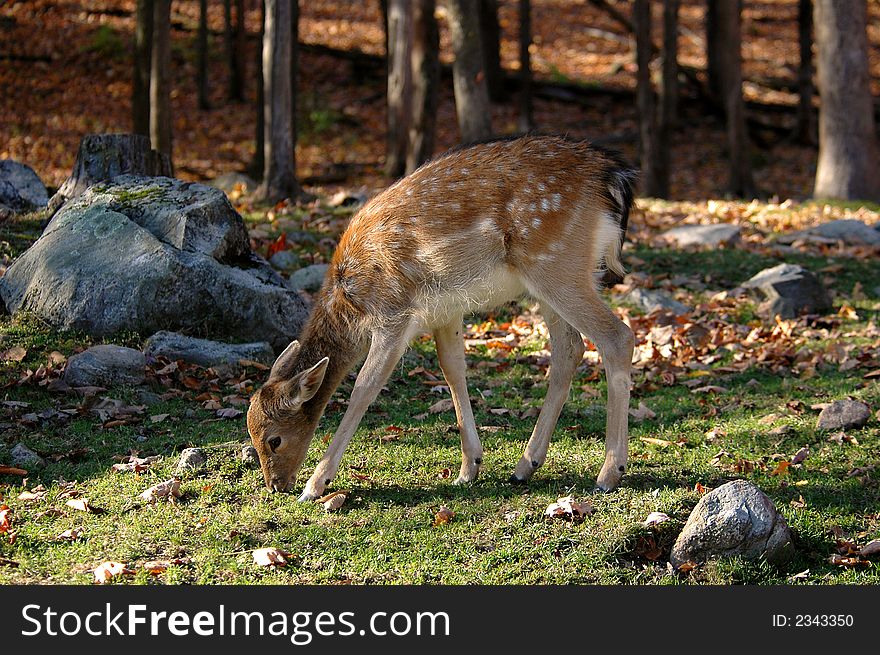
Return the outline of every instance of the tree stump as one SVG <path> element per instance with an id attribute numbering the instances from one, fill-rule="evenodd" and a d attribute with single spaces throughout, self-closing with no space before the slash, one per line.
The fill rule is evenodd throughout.
<path id="1" fill-rule="evenodd" d="M 150 148 L 150 138 L 143 135 L 131 134 L 96 134 L 85 136 L 81 141 L 72 173 L 65 181 L 49 202 L 50 215 L 55 213 L 66 202 L 78 196 L 90 186 L 97 182 L 109 180 L 119 175 L 126 174 L 146 176 L 173 176 L 172 164 L 169 157 Z"/>

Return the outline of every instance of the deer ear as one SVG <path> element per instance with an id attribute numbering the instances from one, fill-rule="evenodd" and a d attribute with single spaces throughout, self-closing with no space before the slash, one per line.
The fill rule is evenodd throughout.
<path id="1" fill-rule="evenodd" d="M 300 343 L 294 339 L 278 357 L 272 367 L 270 373 L 269 380 L 282 378 L 282 372 L 287 366 L 293 362 L 300 350 Z"/>
<path id="2" fill-rule="evenodd" d="M 305 402 L 311 399 L 317 392 L 323 382 L 329 361 L 329 357 L 324 357 L 314 366 L 300 374 L 299 379 L 298 401 Z"/>

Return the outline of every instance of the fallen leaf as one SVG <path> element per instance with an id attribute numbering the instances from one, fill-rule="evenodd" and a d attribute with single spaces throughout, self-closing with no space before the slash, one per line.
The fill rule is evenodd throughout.
<path id="1" fill-rule="evenodd" d="M 594 513 L 595 509 L 589 501 L 578 502 L 570 495 L 565 497 L 561 497 L 547 507 L 544 514 L 546 517 L 557 518 L 562 518 L 581 519 Z"/>
<path id="2" fill-rule="evenodd" d="M 442 505 L 435 515 L 433 523 L 434 527 L 445 524 L 449 523 L 455 516 L 455 512 L 454 512 L 444 505 Z"/>
<path id="3" fill-rule="evenodd" d="M 667 447 L 673 444 L 673 442 L 666 440 L 657 438 L 645 437 L 640 437 L 639 439 L 644 442 L 655 445 L 663 447 Z"/>
<path id="4" fill-rule="evenodd" d="M 20 346 L 16 346 L 0 353 L 0 360 L 19 362 L 23 361 L 27 354 L 27 350 Z"/>
<path id="5" fill-rule="evenodd" d="M 153 415 L 149 417 L 151 423 L 155 424 L 163 421 L 171 415 L 166 413 L 162 414 Z"/>
<path id="6" fill-rule="evenodd" d="M 728 389 L 724 387 L 716 385 L 707 385 L 691 389 L 691 393 L 727 393 Z"/>
<path id="7" fill-rule="evenodd" d="M 772 476 L 782 475 L 786 473 L 791 464 L 788 460 L 784 460 L 779 462 L 777 466 L 770 474 Z"/>
<path id="8" fill-rule="evenodd" d="M 709 491 L 711 490 L 700 483 L 698 481 L 695 485 L 694 489 L 698 494 L 703 495 Z"/>
<path id="9" fill-rule="evenodd" d="M 798 450 L 792 457 L 789 464 L 794 465 L 799 464 L 805 460 L 809 454 L 809 449 L 805 446 Z"/>
<path id="10" fill-rule="evenodd" d="M 85 498 L 74 498 L 66 501 L 65 505 L 75 510 L 80 511 L 87 512 L 91 512 L 92 508 L 89 504 L 89 500 Z"/>
<path id="11" fill-rule="evenodd" d="M 44 489 L 39 491 L 34 490 L 21 492 L 16 499 L 26 502 L 41 500 L 46 497 L 48 492 Z"/>
<path id="12" fill-rule="evenodd" d="M 102 563 L 93 570 L 94 577 L 97 584 L 104 584 L 116 577 L 126 574 L 133 574 L 136 572 L 127 568 L 123 563 L 111 561 L 107 561 Z"/>
<path id="13" fill-rule="evenodd" d="M 704 433 L 705 438 L 710 442 L 715 440 L 720 437 L 724 437 L 727 436 L 727 431 L 722 428 L 718 427 L 714 427 Z"/>
<path id="14" fill-rule="evenodd" d="M 237 418 L 243 415 L 243 411 L 233 408 L 223 408 L 216 411 L 216 416 L 220 418 L 224 418 L 231 419 Z"/>
<path id="15" fill-rule="evenodd" d="M 145 562 L 141 565 L 142 569 L 143 569 L 152 575 L 159 575 L 167 570 L 170 566 L 175 565 L 187 564 L 190 561 L 186 558 L 176 558 L 169 560 L 157 560 Z"/>
<path id="16" fill-rule="evenodd" d="M 286 566 L 290 553 L 274 547 L 268 547 L 254 550 L 252 554 L 254 563 L 260 566 L 268 567 L 271 566 Z"/>
<path id="17" fill-rule="evenodd" d="M 82 535 L 83 531 L 83 527 L 76 527 L 64 531 L 56 537 L 57 540 L 61 540 L 72 541 L 78 539 Z"/>
<path id="18" fill-rule="evenodd" d="M 0 475 L 11 475 L 24 476 L 28 474 L 28 471 L 24 469 L 4 465 L 0 465 Z"/>
<path id="19" fill-rule="evenodd" d="M 791 507 L 796 508 L 802 508 L 806 507 L 806 502 L 801 494 L 798 500 L 792 500 L 790 503 Z"/>
<path id="20" fill-rule="evenodd" d="M 450 477 L 451 475 L 451 470 L 448 468 L 444 468 L 439 472 L 437 477 L 441 479 L 446 479 Z"/>
<path id="21" fill-rule="evenodd" d="M 11 510 L 7 505 L 3 504 L 4 505 L 0 505 L 0 533 L 7 533 L 11 525 L 11 521 L 9 517 Z"/>
<path id="22" fill-rule="evenodd" d="M 829 557 L 829 563 L 836 565 L 853 567 L 858 566 L 871 566 L 871 563 L 858 557 L 851 557 L 834 554 Z"/>
<path id="23" fill-rule="evenodd" d="M 337 493 L 330 498 L 323 502 L 323 506 L 325 510 L 329 512 L 337 510 L 343 505 L 347 498 L 347 495 L 344 493 Z"/>
<path id="24" fill-rule="evenodd" d="M 695 561 L 689 560 L 685 562 L 678 566 L 677 571 L 681 573 L 687 573 L 696 568 L 697 564 Z"/>
<path id="25" fill-rule="evenodd" d="M 874 539 L 866 544 L 866 545 L 859 550 L 859 555 L 863 557 L 869 557 L 880 553 L 880 539 Z"/>
<path id="26" fill-rule="evenodd" d="M 667 514 L 660 512 L 651 512 L 646 518 L 643 523 L 643 527 L 648 527 L 662 523 L 666 521 L 670 520 L 670 518 Z"/>
<path id="27" fill-rule="evenodd" d="M 138 496 L 148 502 L 155 502 L 166 497 L 171 502 L 183 495 L 179 490 L 180 484 L 180 480 L 173 478 L 164 482 L 154 485 L 143 492 Z"/>
<path id="28" fill-rule="evenodd" d="M 442 399 L 429 406 L 428 412 L 434 414 L 452 410 L 454 409 L 454 402 L 450 399 Z"/>

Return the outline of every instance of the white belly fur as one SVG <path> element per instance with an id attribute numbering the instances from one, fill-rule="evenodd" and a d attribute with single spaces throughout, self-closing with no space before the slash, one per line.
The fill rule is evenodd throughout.
<path id="1" fill-rule="evenodd" d="M 520 278 L 506 267 L 499 267 L 482 276 L 456 288 L 445 289 L 438 293 L 436 289 L 428 290 L 418 297 L 415 309 L 415 316 L 425 329 L 442 326 L 469 313 L 490 309 L 521 296 L 525 291 L 525 287 Z"/>

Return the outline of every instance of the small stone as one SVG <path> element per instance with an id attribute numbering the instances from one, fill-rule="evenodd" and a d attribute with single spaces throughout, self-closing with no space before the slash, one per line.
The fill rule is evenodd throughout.
<path id="1" fill-rule="evenodd" d="M 144 382 L 146 361 L 143 353 L 137 350 L 115 345 L 105 344 L 92 347 L 70 358 L 65 368 L 63 381 L 71 387 L 126 385 L 138 385 Z"/>
<path id="2" fill-rule="evenodd" d="M 740 556 L 746 559 L 764 558 L 769 561 L 783 560 L 792 553 L 791 534 L 784 518 L 778 513 L 772 501 L 753 483 L 743 480 L 736 480 L 718 487 L 701 497 L 672 548 L 670 562 L 676 569 L 687 562 L 701 562 L 714 557 Z"/>
<path id="3" fill-rule="evenodd" d="M 880 233 L 861 221 L 853 219 L 842 219 L 831 221 L 809 229 L 801 234 L 814 235 L 824 238 L 843 242 L 847 245 L 880 245 Z"/>
<path id="4" fill-rule="evenodd" d="M 10 455 L 13 466 L 23 467 L 28 466 L 42 466 L 45 462 L 39 455 L 22 443 L 19 443 L 10 450 Z"/>
<path id="5" fill-rule="evenodd" d="M 292 250 L 281 250 L 273 255 L 269 260 L 269 263 L 274 267 L 280 269 L 292 269 L 300 266 L 300 259 Z"/>
<path id="6" fill-rule="evenodd" d="M 241 451 L 241 460 L 243 464 L 250 465 L 259 465 L 259 460 L 258 453 L 254 447 L 249 445 L 245 445 Z"/>
<path id="7" fill-rule="evenodd" d="M 2 159 L 0 163 L 0 205 L 4 206 L 12 213 L 26 212 L 46 208 L 48 201 L 47 190 L 34 170 L 27 165 L 8 159 Z"/>
<path id="8" fill-rule="evenodd" d="M 209 183 L 209 185 L 219 189 L 225 193 L 229 194 L 238 189 L 245 193 L 253 192 L 257 188 L 257 184 L 252 178 L 245 174 L 238 172 L 229 172 L 221 175 Z"/>
<path id="9" fill-rule="evenodd" d="M 832 305 L 830 297 L 822 284 L 812 272 L 798 265 L 782 264 L 761 271 L 742 284 L 743 288 L 756 290 L 764 296 L 765 300 L 759 307 L 760 311 L 772 316 L 778 315 L 784 319 L 794 318 L 803 313 L 823 313 L 831 309 Z"/>
<path id="10" fill-rule="evenodd" d="M 844 430 L 864 427 L 871 416 L 871 409 L 866 403 L 849 399 L 843 399 L 835 401 L 821 411 L 817 421 L 817 428 L 821 430 Z"/>
<path id="11" fill-rule="evenodd" d="M 177 466 L 178 473 L 187 470 L 197 470 L 203 468 L 207 462 L 207 454 L 202 448 L 186 448 L 181 452 Z"/>
<path id="12" fill-rule="evenodd" d="M 161 397 L 156 393 L 143 389 L 139 389 L 136 395 L 138 404 L 149 406 L 153 406 L 162 402 Z"/>
<path id="13" fill-rule="evenodd" d="M 631 302 L 648 314 L 657 309 L 666 310 L 678 315 L 682 315 L 690 313 L 691 309 L 685 305 L 675 300 L 662 291 L 642 289 L 637 287 L 633 289 L 623 297 L 623 300 Z"/>
<path id="14" fill-rule="evenodd" d="M 670 229 L 659 236 L 664 239 L 673 243 L 679 247 L 697 246 L 702 247 L 715 247 L 732 245 L 740 239 L 740 229 L 737 225 L 723 224 L 712 224 L 710 225 L 686 225 Z"/>
<path id="15" fill-rule="evenodd" d="M 319 290 L 323 281 L 326 273 L 329 268 L 327 264 L 314 264 L 300 269 L 294 272 L 287 281 L 287 288 L 297 291 L 302 290 L 313 292 Z"/>
<path id="16" fill-rule="evenodd" d="M 274 360 L 274 352 L 268 342 L 257 342 L 238 344 L 233 344 L 191 337 L 174 332 L 161 331 L 152 335 L 147 341 L 144 348 L 145 354 L 154 357 L 163 356 L 173 361 L 179 359 L 205 367 L 214 367 L 224 365 L 236 366 L 241 359 L 270 363 Z"/>

